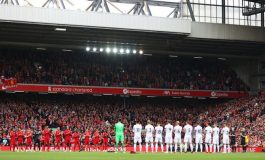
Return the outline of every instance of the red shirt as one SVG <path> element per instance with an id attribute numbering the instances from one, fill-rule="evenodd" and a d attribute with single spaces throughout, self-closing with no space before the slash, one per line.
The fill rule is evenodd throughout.
<path id="1" fill-rule="evenodd" d="M 51 133 L 49 129 L 44 129 L 43 134 L 44 138 L 46 139 L 50 139 L 51 135 Z"/>
<path id="2" fill-rule="evenodd" d="M 99 133 L 100 132 L 96 131 L 95 130 L 94 137 L 99 137 Z"/>
<path id="3" fill-rule="evenodd" d="M 10 139 L 13 140 L 17 139 L 16 138 L 16 133 L 14 131 L 10 131 L 10 135 L 9 133 L 10 137 Z"/>
<path id="4" fill-rule="evenodd" d="M 55 135 L 56 138 L 59 139 L 60 139 L 62 135 L 60 130 L 56 130 Z"/>
<path id="5" fill-rule="evenodd" d="M 21 130 L 20 129 L 17 133 L 18 138 L 23 138 L 24 136 L 24 132 Z"/>
<path id="6" fill-rule="evenodd" d="M 79 141 L 80 137 L 80 134 L 78 132 L 74 132 L 73 135 L 73 137 L 75 141 Z"/>
<path id="7" fill-rule="evenodd" d="M 27 131 L 26 134 L 26 136 L 28 139 L 32 139 L 32 131 Z"/>
<path id="8" fill-rule="evenodd" d="M 109 136 L 110 135 L 106 132 L 103 132 L 103 136 L 104 138 L 108 138 Z"/>
<path id="9" fill-rule="evenodd" d="M 85 132 L 85 138 L 90 138 L 91 133 L 92 132 L 89 131 Z"/>
<path id="10" fill-rule="evenodd" d="M 68 129 L 67 128 L 64 132 L 65 139 L 71 139 L 72 134 L 71 130 Z"/>

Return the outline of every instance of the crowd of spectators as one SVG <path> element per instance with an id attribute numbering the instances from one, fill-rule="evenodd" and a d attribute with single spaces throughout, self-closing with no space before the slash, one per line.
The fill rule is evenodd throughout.
<path id="1" fill-rule="evenodd" d="M 242 128 L 245 128 L 250 136 L 250 140 L 249 144 L 253 146 L 261 146 L 265 141 L 265 97 L 261 96 L 245 98 L 230 101 L 218 100 L 201 100 L 183 99 L 161 98 L 152 98 L 136 97 L 124 98 L 112 96 L 95 97 L 84 95 L 50 95 L 28 94 L 0 94 L 0 130 L 1 136 L 7 135 L 10 129 L 20 127 L 24 129 L 30 128 L 34 130 L 40 126 L 48 126 L 51 128 L 61 127 L 63 131 L 68 125 L 73 129 L 77 129 L 82 133 L 87 129 L 92 130 L 92 135 L 95 130 L 99 130 L 100 132 L 107 131 L 110 133 L 110 145 L 114 145 L 114 135 L 113 126 L 117 121 L 118 118 L 122 117 L 122 120 L 125 125 L 125 138 L 127 146 L 131 144 L 133 136 L 132 127 L 135 123 L 136 118 L 144 126 L 148 119 L 152 121 L 155 126 L 158 121 L 164 126 L 168 120 L 171 120 L 173 125 L 177 119 L 183 124 L 188 120 L 193 123 L 198 122 L 203 125 L 207 122 L 211 124 L 218 123 L 221 129 L 223 123 L 227 123 L 229 127 L 235 129 L 238 142 L 240 137 L 239 134 Z"/>
<path id="2" fill-rule="evenodd" d="M 46 84 L 78 85 L 125 87 L 159 88 L 183 89 L 218 90 L 232 90 L 237 91 L 248 90 L 248 87 L 240 80 L 235 72 L 224 62 L 217 60 L 195 59 L 191 57 L 170 58 L 165 56 L 161 57 L 157 56 L 131 55 L 110 55 L 94 53 L 85 54 L 81 53 L 13 53 L 7 52 L 5 53 L 1 53 L 0 66 L 0 74 L 8 78 L 15 77 L 18 83 Z"/>

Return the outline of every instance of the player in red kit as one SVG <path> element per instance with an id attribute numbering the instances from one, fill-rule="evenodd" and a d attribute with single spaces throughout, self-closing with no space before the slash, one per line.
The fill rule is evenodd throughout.
<path id="1" fill-rule="evenodd" d="M 29 129 L 28 128 L 25 135 L 26 141 L 26 150 L 27 152 L 29 148 L 29 151 L 32 151 L 32 136 L 33 132 Z"/>
<path id="2" fill-rule="evenodd" d="M 109 136 L 108 132 L 104 131 L 106 132 L 103 132 L 103 150 L 107 150 L 109 138 Z"/>
<path id="3" fill-rule="evenodd" d="M 74 146 L 73 151 L 76 151 L 78 148 L 80 151 L 80 135 L 78 131 L 77 132 L 77 128 L 73 134 L 73 142 Z"/>
<path id="4" fill-rule="evenodd" d="M 99 139 L 99 137 L 100 135 L 98 130 L 97 129 L 94 133 L 93 138 L 93 142 L 95 150 L 96 149 L 98 149 Z"/>
<path id="5" fill-rule="evenodd" d="M 24 136 L 24 132 L 20 127 L 17 133 L 17 135 L 18 141 L 17 139 L 18 143 L 18 151 L 22 151 L 23 149 Z"/>
<path id="6" fill-rule="evenodd" d="M 60 129 L 60 127 L 58 127 L 57 130 L 56 130 L 54 135 L 55 139 L 55 150 L 60 151 L 60 149 L 62 141 L 62 133 Z"/>
<path id="7" fill-rule="evenodd" d="M 50 149 L 50 144 L 51 136 L 51 132 L 49 128 L 48 127 L 47 125 L 43 131 L 44 145 L 43 143 L 42 150 L 45 151 L 46 151 L 46 147 L 47 147 L 47 151 L 51 150 Z"/>
<path id="8" fill-rule="evenodd" d="M 70 129 L 69 130 L 69 126 L 67 126 L 67 128 L 64 132 L 64 150 L 67 151 L 67 147 L 68 147 L 68 151 L 72 150 L 71 149 L 71 141 L 72 133 Z"/>
<path id="9" fill-rule="evenodd" d="M 87 129 L 84 135 L 84 150 L 86 151 L 90 151 L 90 141 L 91 131 L 90 131 Z"/>
<path id="10" fill-rule="evenodd" d="M 11 129 L 9 134 L 10 138 L 10 151 L 11 151 L 15 152 L 16 144 L 16 134 L 14 130 L 12 129 Z"/>

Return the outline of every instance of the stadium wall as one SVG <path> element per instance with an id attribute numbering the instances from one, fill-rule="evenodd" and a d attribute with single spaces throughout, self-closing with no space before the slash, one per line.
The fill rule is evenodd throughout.
<path id="1" fill-rule="evenodd" d="M 42 24 L 56 25 L 81 27 L 98 28 L 110 29 L 117 30 L 142 31 L 143 32 L 162 32 L 174 34 L 190 34 L 191 30 L 191 22 L 188 20 L 182 20 L 167 18 L 163 18 L 147 16 L 139 16 L 127 15 L 115 14 L 92 12 L 75 11 L 67 10 L 58 10 L 60 9 L 43 8 L 27 7 L 4 5 L 0 5 L 0 21 L 17 22 L 27 23 Z"/>
<path id="2" fill-rule="evenodd" d="M 229 25 L 208 23 L 192 22 L 191 29 L 191 34 L 188 36 L 191 38 L 200 38 L 204 39 L 221 40 L 229 40 L 250 41 L 261 42 L 265 42 L 265 28 L 259 27 L 242 26 L 234 25 Z"/>

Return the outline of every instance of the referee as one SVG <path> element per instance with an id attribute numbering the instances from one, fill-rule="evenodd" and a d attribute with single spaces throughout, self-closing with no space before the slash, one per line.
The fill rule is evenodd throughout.
<path id="1" fill-rule="evenodd" d="M 232 152 L 236 152 L 236 142 L 235 129 L 233 128 L 231 128 L 230 136 L 230 140 L 231 140 L 230 144 L 232 148 Z"/>
<path id="2" fill-rule="evenodd" d="M 243 148 L 243 153 L 247 152 L 246 151 L 247 145 L 246 140 L 246 136 L 247 136 L 245 128 L 242 128 L 240 135 L 242 150 Z"/>
<path id="3" fill-rule="evenodd" d="M 39 128 L 35 129 L 33 134 L 33 138 L 34 142 L 33 140 L 34 144 L 34 151 L 36 151 L 36 145 L 38 147 L 38 151 L 41 151 L 41 143 L 40 139 L 41 135 L 41 130 L 42 129 Z"/>

